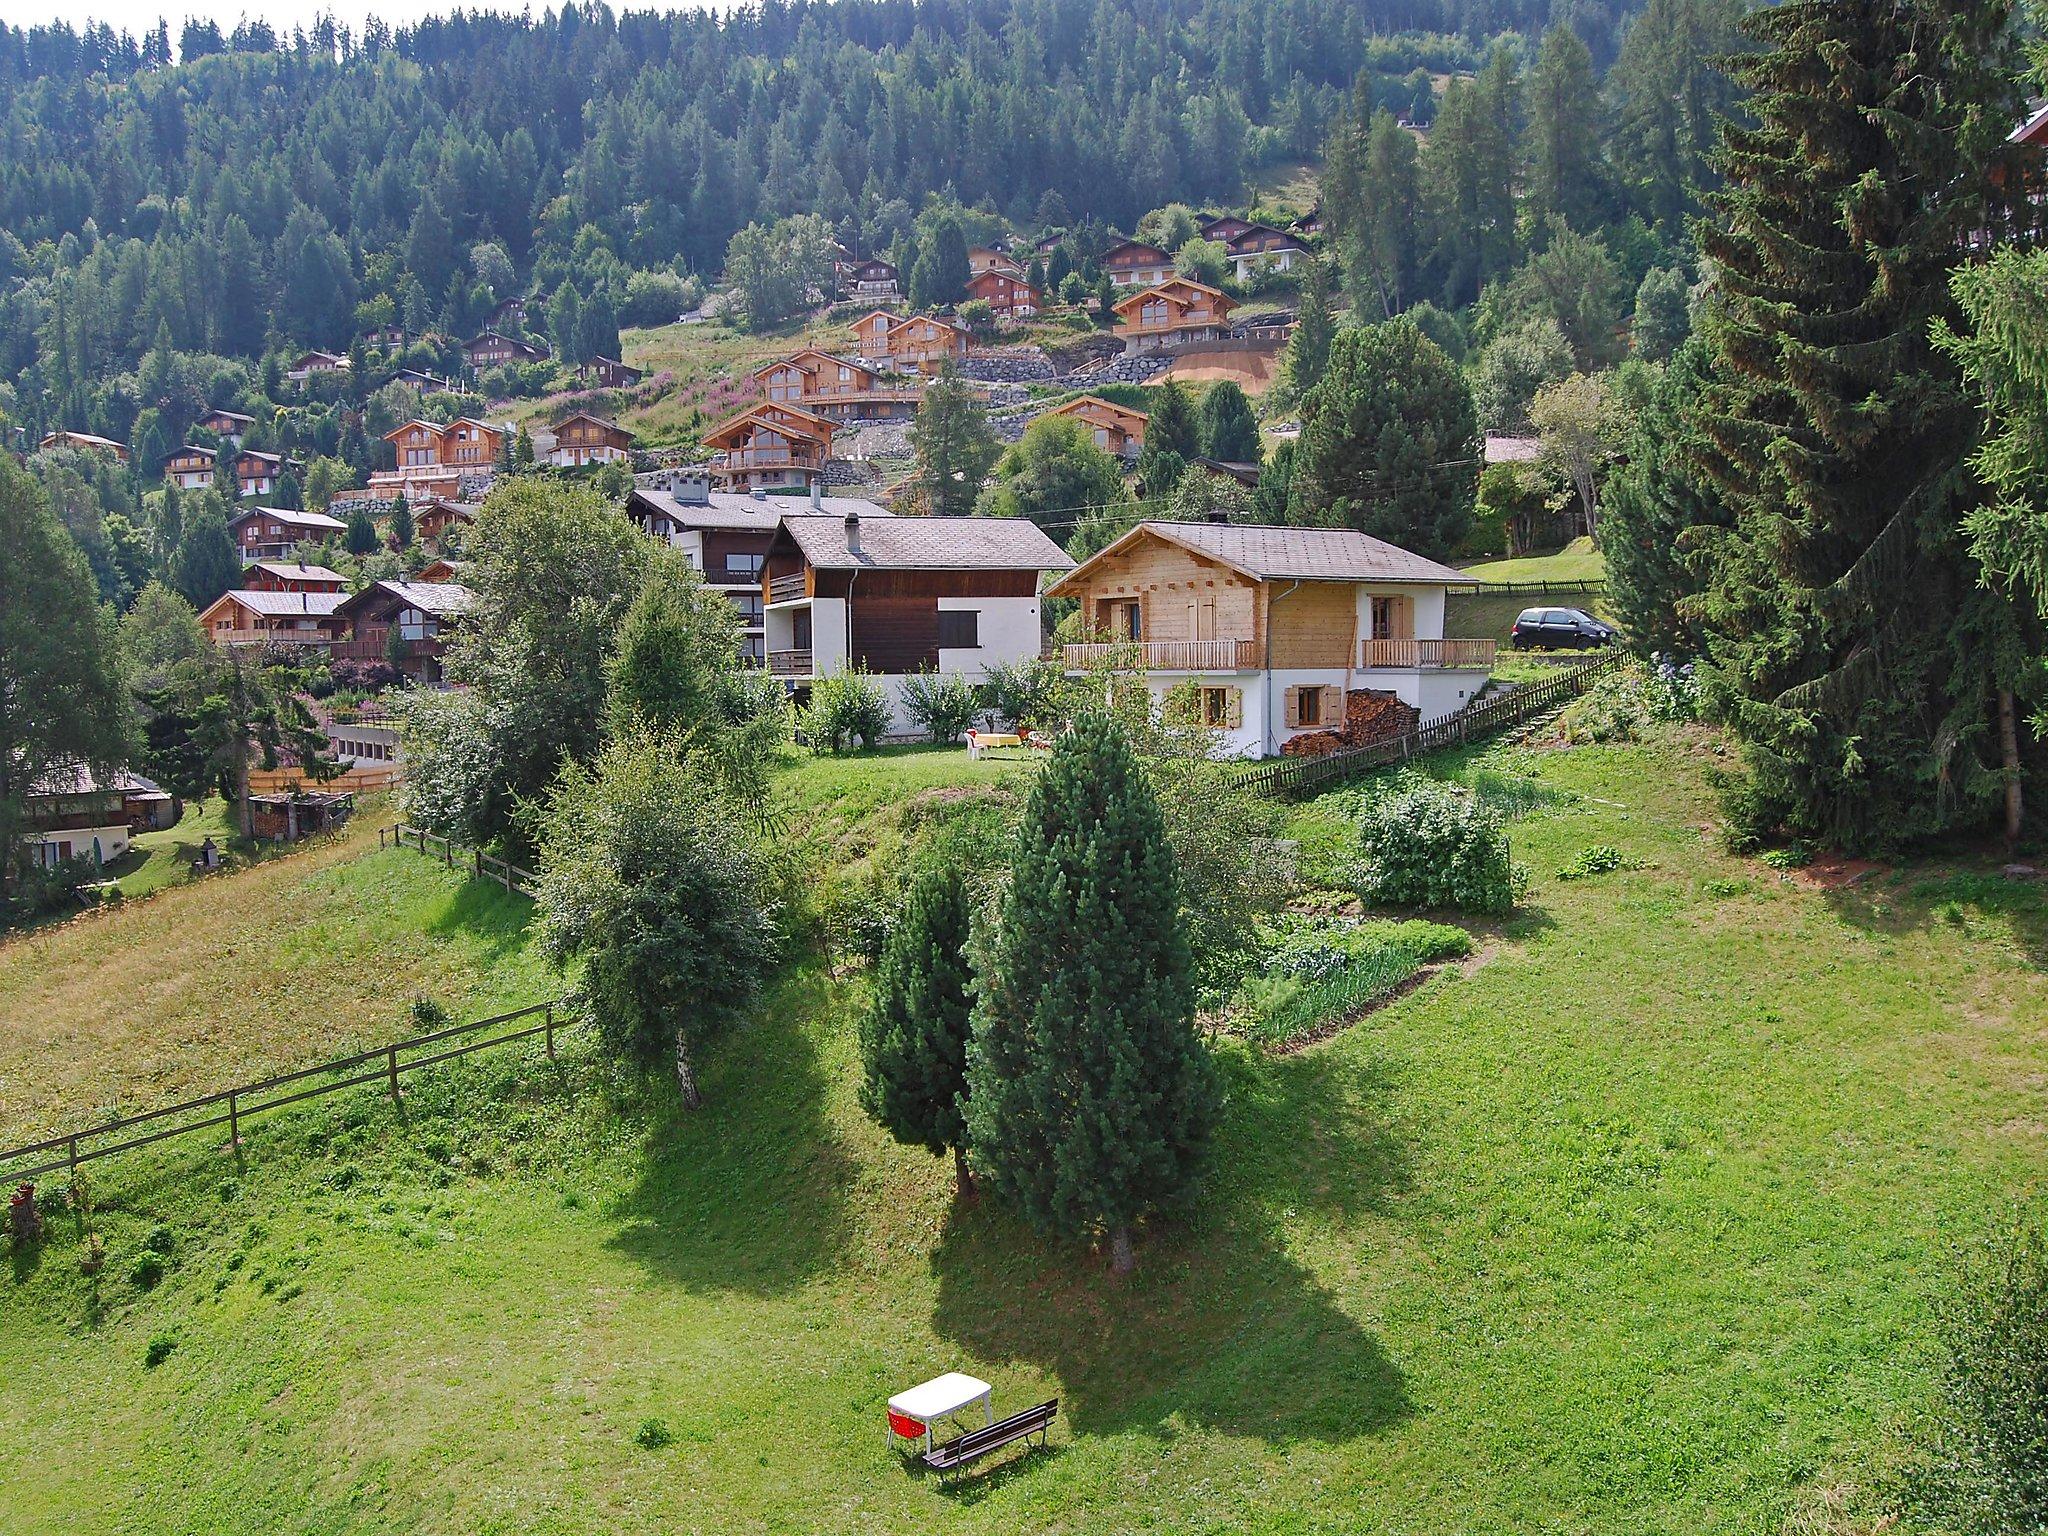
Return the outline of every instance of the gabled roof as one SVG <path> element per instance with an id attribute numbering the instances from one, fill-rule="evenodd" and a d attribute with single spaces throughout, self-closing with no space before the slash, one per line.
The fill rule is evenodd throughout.
<path id="1" fill-rule="evenodd" d="M 440 617 L 456 617 L 467 610 L 473 600 L 469 589 L 457 583 L 382 580 L 374 582 L 347 599 L 341 607 L 341 616 L 353 618 L 380 597 L 392 598 L 401 604 Z"/>
<path id="2" fill-rule="evenodd" d="M 59 429 L 46 434 L 39 442 L 39 447 L 55 444 L 71 443 L 98 448 L 125 449 L 125 445 L 108 438 L 80 431 Z"/>
<path id="3" fill-rule="evenodd" d="M 254 423 L 254 416 L 221 408 L 211 408 L 201 413 L 198 419 L 202 422 L 217 418 L 222 418 L 243 423 Z"/>
<path id="4" fill-rule="evenodd" d="M 1170 263 L 1173 259 L 1170 253 L 1155 245 L 1137 240 L 1125 240 L 1109 248 L 1099 259 L 1099 265 L 1149 266 L 1162 262 Z"/>
<path id="5" fill-rule="evenodd" d="M 295 367 L 303 367 L 310 362 L 319 361 L 346 367 L 350 365 L 350 360 L 346 355 L 316 350 L 312 350 L 301 354 L 295 361 Z"/>
<path id="6" fill-rule="evenodd" d="M 2033 110 L 2008 134 L 2008 143 L 2036 144 L 2048 141 L 2048 102 Z"/>
<path id="7" fill-rule="evenodd" d="M 765 364 L 753 371 L 750 377 L 757 379 L 778 368 L 793 367 L 805 373 L 816 373 L 825 365 L 851 368 L 871 377 L 875 376 L 874 370 L 853 359 L 840 357 L 817 348 L 804 348 L 783 358 Z"/>
<path id="8" fill-rule="evenodd" d="M 884 308 L 877 308 L 864 314 L 854 323 L 852 328 L 857 329 L 865 328 L 869 322 L 877 318 L 885 319 L 891 328 L 902 322 L 902 318 L 892 311 Z"/>
<path id="9" fill-rule="evenodd" d="M 255 507 L 247 510 L 229 520 L 230 529 L 253 518 L 264 517 L 292 526 L 325 532 L 346 530 L 346 523 L 324 514 L 293 509 Z"/>
<path id="10" fill-rule="evenodd" d="M 710 491 L 705 501 L 682 500 L 669 491 L 641 483 L 630 493 L 627 506 L 629 516 L 637 510 L 665 515 L 680 528 L 696 530 L 758 531 L 772 534 L 792 506 L 809 509 L 814 505 L 807 499 L 770 495 L 755 496 L 748 492 Z M 816 505 L 820 514 L 839 517 L 856 514 L 865 526 L 869 519 L 893 517 L 886 508 L 865 499 L 824 495 Z"/>
<path id="11" fill-rule="evenodd" d="M 847 516 L 784 515 L 775 542 L 790 541 L 811 567 L 821 569 L 885 569 L 1066 571 L 1074 564 L 1034 523 L 1018 517 L 857 517 L 858 554 L 852 549 Z"/>
<path id="12" fill-rule="evenodd" d="M 589 411 L 576 411 L 554 425 L 557 431 L 575 421 L 587 421 L 610 432 L 617 432 L 630 437 L 629 433 L 612 421 Z"/>
<path id="13" fill-rule="evenodd" d="M 921 322 L 938 327 L 955 334 L 962 334 L 964 330 L 961 326 L 937 316 L 919 313 L 906 318 L 893 325 L 889 334 L 892 339 L 897 332 Z"/>
<path id="14" fill-rule="evenodd" d="M 760 401 L 702 433 L 702 441 L 708 445 L 719 446 L 747 425 L 764 425 L 776 430 L 803 436 L 820 443 L 829 443 L 835 427 L 829 420 L 787 402 Z"/>
<path id="15" fill-rule="evenodd" d="M 1086 394 L 1052 409 L 1048 414 L 1059 415 L 1079 414 L 1085 410 L 1092 409 L 1111 414 L 1117 418 L 1133 420 L 1141 426 L 1149 423 L 1148 413 L 1118 404 L 1095 394 Z"/>
<path id="16" fill-rule="evenodd" d="M 297 592 L 248 589 L 231 589 L 209 607 L 209 612 L 223 602 L 231 602 L 252 612 L 267 617 L 331 617 L 349 596 L 344 592 Z"/>
<path id="17" fill-rule="evenodd" d="M 347 580 L 341 574 L 323 566 L 289 561 L 260 560 L 253 563 L 251 570 L 262 570 L 286 579 L 313 581 L 345 586 Z"/>
<path id="18" fill-rule="evenodd" d="M 1054 596 L 1077 587 L 1085 574 L 1121 554 L 1131 543 L 1150 536 L 1220 563 L 1255 581 L 1285 580 L 1476 586 L 1477 578 L 1356 530 L 1199 522 L 1146 521 L 1137 525 L 1047 591 Z"/>
<path id="19" fill-rule="evenodd" d="M 1111 307 L 1120 314 L 1127 308 L 1140 307 L 1146 300 L 1169 295 L 1180 297 L 1207 296 L 1213 308 L 1223 313 L 1235 307 L 1235 302 L 1220 290 L 1187 277 L 1175 276 L 1149 288 L 1134 291 L 1117 300 Z"/>
<path id="20" fill-rule="evenodd" d="M 236 456 L 238 466 L 243 459 L 253 459 L 275 465 L 282 466 L 284 462 L 283 455 L 251 449 L 240 449 Z"/>
<path id="21" fill-rule="evenodd" d="M 187 443 L 170 450 L 165 456 L 165 462 L 181 457 L 192 456 L 213 459 L 220 450 L 199 445 Z"/>

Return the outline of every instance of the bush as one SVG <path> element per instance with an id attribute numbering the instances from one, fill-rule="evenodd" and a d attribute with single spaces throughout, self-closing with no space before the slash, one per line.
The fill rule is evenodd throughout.
<path id="1" fill-rule="evenodd" d="M 1702 691 L 1692 664 L 1661 653 L 1652 653 L 1652 671 L 1644 678 L 1644 693 L 1647 707 L 1653 719 L 1665 722 L 1681 722 L 1699 719 Z"/>
<path id="2" fill-rule="evenodd" d="M 160 1332 L 151 1336 L 146 1345 L 143 1361 L 145 1368 L 153 1369 L 164 1361 L 176 1348 L 176 1338 L 168 1333 Z"/>
<path id="3" fill-rule="evenodd" d="M 1573 745 L 1635 741 L 1640 738 L 1654 719 L 1641 676 L 1626 671 L 1609 674 L 1595 681 L 1587 691 L 1564 710 L 1558 720 L 1561 738 Z"/>
<path id="4" fill-rule="evenodd" d="M 663 1449 L 673 1443 L 675 1437 L 668 1425 L 659 1418 L 650 1417 L 642 1420 L 634 1435 L 635 1444 L 644 1449 L 653 1450 Z"/>
<path id="5" fill-rule="evenodd" d="M 1361 847 L 1366 863 L 1359 882 L 1359 895 L 1367 904 L 1441 908 L 1502 915 L 1512 909 L 1526 875 L 1512 864 L 1502 822 L 1468 795 L 1444 785 L 1423 781 L 1384 797 L 1362 817 Z"/>
<path id="6" fill-rule="evenodd" d="M 1612 845 L 1593 845 L 1580 851 L 1559 873 L 1558 878 L 1564 881 L 1573 881 L 1601 874 L 1643 868 L 1642 861 L 1624 853 Z"/>
<path id="7" fill-rule="evenodd" d="M 74 858 L 46 866 L 24 864 L 15 871 L 12 882 L 0 900 L 0 929 L 49 911 L 76 908 L 79 904 L 79 892 L 98 875 L 89 859 Z"/>
<path id="8" fill-rule="evenodd" d="M 2048 1243 L 2038 1225 L 2020 1225 L 1985 1247 L 1938 1316 L 1943 1351 L 1937 1412 L 1925 1435 L 1924 1455 L 1907 1476 L 1909 1497 L 1943 1526 L 1969 1536 L 2016 1536 L 2048 1529 Z"/>
<path id="9" fill-rule="evenodd" d="M 325 683 L 327 693 L 346 692 L 369 694 L 381 692 L 405 683 L 405 674 L 387 661 L 370 661 L 339 659 L 329 662 Z M 316 696 L 326 696 L 317 692 L 323 680 L 316 673 L 313 679 Z"/>
<path id="10" fill-rule="evenodd" d="M 161 1281 L 167 1269 L 162 1256 L 152 1251 L 145 1251 L 136 1261 L 129 1271 L 129 1281 L 140 1290 L 151 1290 Z"/>
<path id="11" fill-rule="evenodd" d="M 1064 677 L 1058 665 L 1042 658 L 1030 657 L 988 667 L 983 686 L 992 713 L 1019 730 L 1053 724 L 1059 719 Z"/>
<path id="12" fill-rule="evenodd" d="M 450 1027 L 453 1021 L 448 1009 L 430 996 L 420 995 L 414 998 L 409 1007 L 409 1016 L 415 1031 L 422 1034 L 431 1033 Z"/>
<path id="13" fill-rule="evenodd" d="M 863 750 L 872 750 L 887 732 L 891 719 L 887 697 L 881 684 L 869 674 L 855 669 L 821 678 L 813 684 L 810 704 L 803 713 L 801 724 L 812 751 L 838 753 L 856 745 Z"/>
<path id="14" fill-rule="evenodd" d="M 902 697 L 904 710 L 910 721 L 929 735 L 934 742 L 947 745 L 956 742 L 972 727 L 983 712 L 982 704 L 973 685 L 959 675 L 943 675 L 930 671 L 921 671 L 905 680 Z"/>

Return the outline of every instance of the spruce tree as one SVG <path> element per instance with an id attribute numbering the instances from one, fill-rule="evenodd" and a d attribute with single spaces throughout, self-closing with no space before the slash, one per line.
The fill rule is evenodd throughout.
<path id="1" fill-rule="evenodd" d="M 1715 266 L 1719 297 L 1707 330 L 1714 351 L 1695 453 L 1735 520 L 1714 545 L 1714 575 L 1701 604 L 1713 680 L 1747 746 L 1759 799 L 1788 829 L 1862 851 L 1979 820 L 2000 795 L 1991 665 L 1982 641 L 1988 618 L 1963 545 L 1961 522 L 1979 493 L 1965 462 L 1976 428 L 1975 400 L 1929 333 L 1953 308 L 1945 277 L 1973 231 L 1988 227 L 1994 168 L 2018 108 L 2005 38 L 2012 11 L 2006 0 L 1969 0 L 1938 6 L 1906 0 L 1792 0 L 1751 14 L 1744 26 L 1763 47 L 1733 66 L 1751 93 L 1755 127 L 1726 129 L 1719 164 L 1726 180 L 1698 237 Z"/>
<path id="2" fill-rule="evenodd" d="M 346 550 L 351 554 L 359 556 L 373 553 L 380 546 L 374 523 L 362 505 L 358 504 L 347 518 L 344 538 Z"/>
<path id="3" fill-rule="evenodd" d="M 967 515 L 972 511 L 984 480 L 1003 451 L 978 396 L 955 374 L 949 362 L 927 387 L 908 435 L 917 463 L 913 483 L 923 498 L 925 511 L 933 515 Z"/>
<path id="4" fill-rule="evenodd" d="M 1233 381 L 1224 380 L 1211 385 L 1203 399 L 1200 412 L 1202 446 L 1205 456 L 1218 461 L 1258 464 L 1263 454 L 1257 418 L 1243 389 Z"/>
<path id="5" fill-rule="evenodd" d="M 864 1075 L 860 1099 L 865 1110 L 899 1142 L 923 1147 L 936 1156 L 953 1150 L 958 1194 L 971 1201 L 976 1192 L 966 1157 L 966 1059 L 972 1019 L 972 973 L 967 957 L 972 918 L 972 897 L 958 861 L 936 858 L 913 878 L 898 921 L 877 966 L 871 1003 L 863 1018 L 860 1037 Z"/>
<path id="6" fill-rule="evenodd" d="M 1192 399 L 1184 385 L 1170 379 L 1153 391 L 1150 399 L 1144 446 L 1152 451 L 1176 453 L 1184 462 L 1201 456 L 1203 449 L 1201 432 Z"/>
<path id="7" fill-rule="evenodd" d="M 1132 1223 L 1185 1194 L 1200 1167 L 1219 1106 L 1213 1067 L 1193 1027 L 1193 960 L 1178 908 L 1178 875 L 1160 806 L 1121 728 L 1103 714 L 1084 714 L 1058 743 L 1031 791 L 1012 859 L 1012 877 L 980 992 L 969 1055 L 967 1120 L 975 1165 L 985 1183 L 1041 1230 L 1065 1236 L 1107 1235 L 1117 1272 L 1130 1269 Z"/>
<path id="8" fill-rule="evenodd" d="M 402 493 L 394 504 L 390 519 L 391 537 L 397 548 L 402 550 L 410 547 L 416 535 L 415 520 L 406 497 Z"/>
<path id="9" fill-rule="evenodd" d="M 1299 402 L 1323 377 L 1335 328 L 1331 302 L 1332 277 L 1327 261 L 1312 256 L 1303 269 L 1297 324 L 1280 361 L 1282 377 L 1289 394 Z"/>

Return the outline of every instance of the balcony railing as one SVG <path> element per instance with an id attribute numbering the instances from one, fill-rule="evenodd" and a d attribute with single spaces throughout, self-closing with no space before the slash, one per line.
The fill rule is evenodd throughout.
<path id="1" fill-rule="evenodd" d="M 770 602 L 780 602 L 800 600 L 807 596 L 805 574 L 799 572 L 794 574 L 775 577 L 769 581 L 768 598 Z"/>
<path id="2" fill-rule="evenodd" d="M 713 456 L 712 462 L 713 468 L 730 469 L 761 467 L 817 467 L 818 455 L 808 451 L 770 450 L 751 450 L 723 451 Z"/>
<path id="3" fill-rule="evenodd" d="M 1498 643 L 1492 639 L 1369 639 L 1361 642 L 1361 665 L 1368 668 L 1443 668 L 1490 670 L 1495 664 Z"/>
<path id="4" fill-rule="evenodd" d="M 1152 670 L 1179 671 L 1225 671 L 1248 670 L 1256 665 L 1253 642 L 1249 639 L 1118 642 L 1070 644 L 1063 647 L 1064 666 L 1077 670 L 1100 664 L 1137 666 Z"/>
<path id="5" fill-rule="evenodd" d="M 771 651 L 767 655 L 768 669 L 772 675 L 786 677 L 809 677 L 813 671 L 813 653 L 810 649 Z"/>
<path id="6" fill-rule="evenodd" d="M 331 646 L 336 642 L 332 632 L 317 630 L 274 629 L 215 629 L 207 631 L 215 646 L 251 646 L 272 644 L 294 646 Z"/>

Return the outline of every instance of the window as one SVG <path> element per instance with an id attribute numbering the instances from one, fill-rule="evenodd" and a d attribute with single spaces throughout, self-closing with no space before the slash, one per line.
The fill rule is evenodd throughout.
<path id="1" fill-rule="evenodd" d="M 763 621 L 764 611 L 764 604 L 762 596 L 759 592 L 736 592 L 729 594 L 739 615 L 746 624 L 758 624 Z"/>
<path id="2" fill-rule="evenodd" d="M 1200 690 L 1203 723 L 1212 728 L 1226 728 L 1234 723 L 1233 696 L 1238 690 L 1219 687 L 1205 687 Z"/>
<path id="3" fill-rule="evenodd" d="M 978 649 L 978 610 L 942 610 L 938 614 L 938 646 L 942 649 Z"/>
<path id="4" fill-rule="evenodd" d="M 1315 727 L 1322 725 L 1321 710 L 1322 689 L 1313 687 L 1305 687 L 1298 690 L 1296 702 L 1296 723 L 1303 727 Z"/>
<path id="5" fill-rule="evenodd" d="M 728 553 L 725 560 L 725 568 L 729 580 L 757 581 L 761 574 L 764 557 L 761 553 L 743 554 Z"/>

